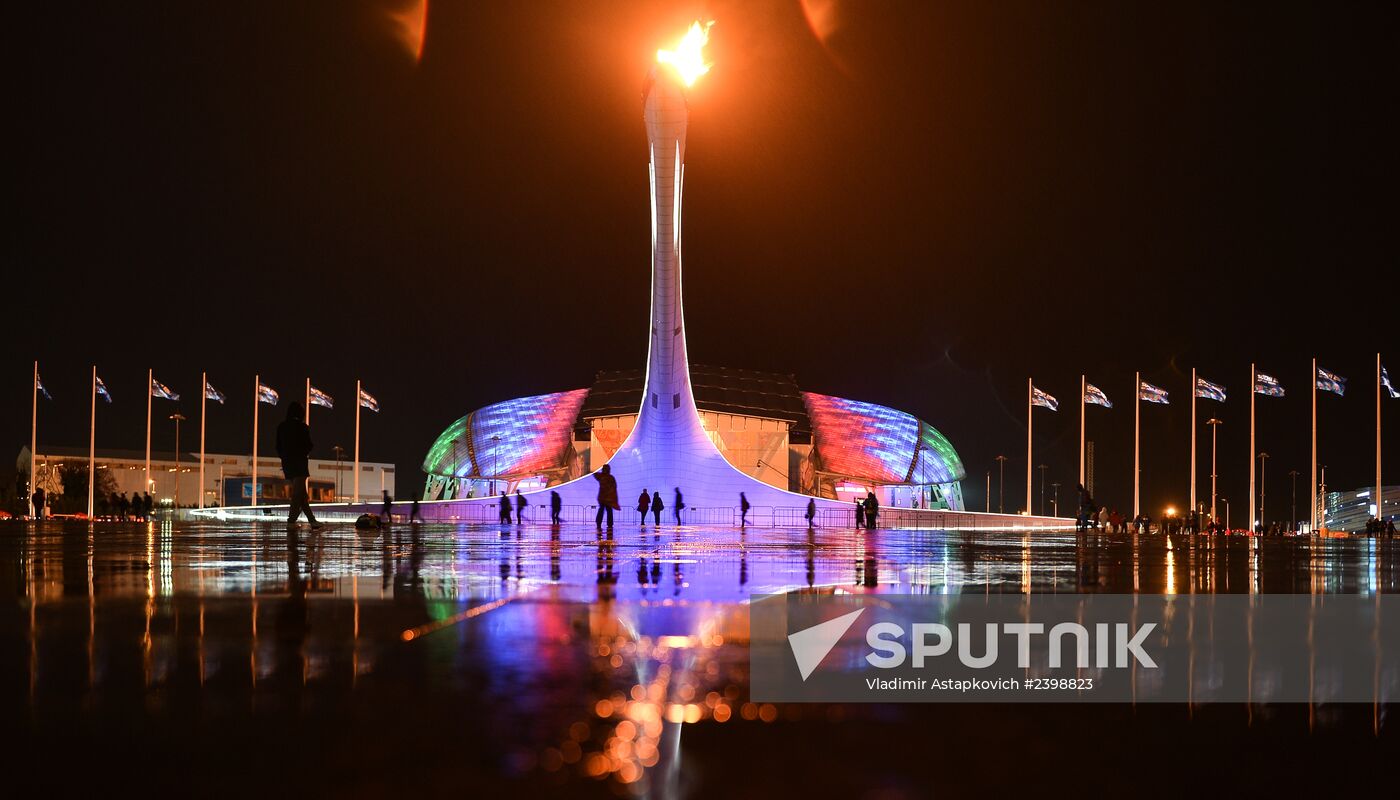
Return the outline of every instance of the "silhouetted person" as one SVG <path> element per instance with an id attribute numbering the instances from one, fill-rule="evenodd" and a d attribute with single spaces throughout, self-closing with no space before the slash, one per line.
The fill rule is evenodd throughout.
<path id="1" fill-rule="evenodd" d="M 562 502 L 562 498 L 557 491 L 551 491 L 550 501 L 551 517 L 551 523 L 556 525 L 561 523 Z"/>
<path id="2" fill-rule="evenodd" d="M 418 491 L 414 491 L 412 495 L 412 501 L 410 515 L 410 523 L 419 522 L 420 506 L 420 494 Z"/>
<path id="3" fill-rule="evenodd" d="M 636 507 L 641 519 L 641 523 L 644 528 L 645 521 L 650 505 L 650 494 L 643 488 L 637 500 Z"/>
<path id="4" fill-rule="evenodd" d="M 35 519 L 40 520 L 44 519 L 45 515 L 45 510 L 46 494 L 42 488 L 36 488 L 33 493 L 32 497 L 34 508 Z"/>
<path id="5" fill-rule="evenodd" d="M 593 476 L 598 482 L 598 492 L 597 496 L 598 508 L 596 522 L 598 530 L 602 530 L 604 517 L 606 516 L 608 529 L 613 528 L 614 511 L 620 509 L 618 501 L 618 489 L 616 479 L 611 473 L 610 465 L 604 464 Z"/>
<path id="6" fill-rule="evenodd" d="M 682 493 L 679 487 L 675 487 L 673 513 L 677 526 L 681 525 L 681 513 L 685 506 Z"/>
<path id="7" fill-rule="evenodd" d="M 855 507 L 855 527 L 860 528 L 865 527 L 865 507 L 863 501 L 860 499 L 856 499 L 854 503 Z"/>
<path id="8" fill-rule="evenodd" d="M 805 517 L 809 527 L 814 527 L 815 525 L 816 507 L 815 500 L 814 498 L 809 500 L 806 510 Z"/>
<path id="9" fill-rule="evenodd" d="M 507 493 L 503 490 L 500 495 L 499 504 L 500 522 L 504 524 L 510 524 L 512 521 L 512 508 L 511 501 Z"/>
<path id="10" fill-rule="evenodd" d="M 751 506 L 744 492 L 740 492 L 741 527 L 746 527 L 746 518 Z"/>
<path id="11" fill-rule="evenodd" d="M 879 504 L 873 492 L 868 492 L 867 496 L 864 502 L 866 523 L 869 529 L 873 529 L 877 527 L 877 521 L 879 510 Z"/>
<path id="12" fill-rule="evenodd" d="M 154 505 L 154 501 L 148 491 L 143 494 L 143 520 L 148 521 L 153 517 Z M 309 516 L 309 507 L 308 514 Z"/>
<path id="13" fill-rule="evenodd" d="M 655 526 L 659 527 L 661 513 L 665 507 L 658 491 L 653 494 L 651 502 L 651 509 L 654 519 Z"/>
<path id="14" fill-rule="evenodd" d="M 517 524 L 523 524 L 524 520 L 524 513 L 527 506 L 527 501 L 517 488 L 515 495 L 516 519 Z"/>
<path id="15" fill-rule="evenodd" d="M 307 426 L 304 421 L 304 410 L 300 402 L 291 402 L 286 418 L 277 428 L 276 439 L 276 449 L 282 463 L 283 472 L 291 487 L 291 497 L 288 518 L 288 524 L 296 524 L 300 515 L 304 512 L 313 529 L 321 527 L 309 504 L 308 491 L 309 469 L 308 458 L 313 446 Z"/>
<path id="16" fill-rule="evenodd" d="M 125 493 L 121 493 L 117 499 L 118 512 L 120 516 L 120 520 L 124 522 L 129 520 L 130 502 Z"/>
<path id="17" fill-rule="evenodd" d="M 390 524 L 392 520 L 392 500 L 387 490 L 382 490 L 382 503 L 380 515 L 384 524 Z"/>
<path id="18" fill-rule="evenodd" d="M 110 504 L 112 515 L 114 520 L 119 521 L 123 519 L 121 505 L 121 499 L 118 493 L 112 492 L 110 499 Z"/>

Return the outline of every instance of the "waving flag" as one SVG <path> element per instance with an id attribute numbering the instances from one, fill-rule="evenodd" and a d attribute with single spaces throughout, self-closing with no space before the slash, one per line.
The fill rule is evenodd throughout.
<path id="1" fill-rule="evenodd" d="M 1086 384 L 1084 399 L 1086 403 L 1098 405 L 1107 408 L 1113 408 L 1112 404 L 1104 392 L 1093 384 Z"/>
<path id="2" fill-rule="evenodd" d="M 1168 391 L 1144 381 L 1141 381 L 1139 387 L 1139 399 L 1144 401 L 1161 404 L 1169 404 L 1168 395 Z"/>
<path id="3" fill-rule="evenodd" d="M 1195 397 L 1204 399 L 1208 399 L 1220 402 L 1226 402 L 1226 388 L 1198 376 L 1196 380 L 1195 393 Z"/>
<path id="4" fill-rule="evenodd" d="M 208 400 L 213 400 L 224 405 L 226 399 L 224 394 L 219 391 L 206 380 L 204 384 L 204 397 Z"/>
<path id="5" fill-rule="evenodd" d="M 1383 366 L 1381 369 L 1381 381 L 1382 385 L 1388 392 L 1392 399 L 1400 398 L 1400 391 L 1397 391 L 1390 381 L 1386 370 Z"/>
<path id="6" fill-rule="evenodd" d="M 168 387 L 152 377 L 150 390 L 153 397 L 174 401 L 178 401 L 180 396 Z"/>
<path id="7" fill-rule="evenodd" d="M 100 377 L 95 377 L 95 388 L 96 394 L 102 397 L 109 404 L 113 402 L 112 398 L 108 389 Z"/>
<path id="8" fill-rule="evenodd" d="M 37 390 L 45 399 L 52 400 L 52 397 L 44 385 L 41 378 L 38 377 L 36 372 L 36 386 Z"/>
<path id="9" fill-rule="evenodd" d="M 308 386 L 308 391 L 309 401 L 311 405 L 316 405 L 328 408 L 333 408 L 333 399 L 329 395 L 313 386 Z"/>
<path id="10" fill-rule="evenodd" d="M 360 406 L 377 413 L 380 411 L 378 401 L 372 396 L 361 388 L 358 400 Z"/>
<path id="11" fill-rule="evenodd" d="M 1256 373 L 1254 392 L 1258 394 L 1273 397 L 1281 397 L 1285 396 L 1285 390 L 1275 378 L 1263 373 Z"/>
<path id="12" fill-rule="evenodd" d="M 258 401 L 264 403 L 272 405 L 277 405 L 279 401 L 279 395 L 274 389 L 262 383 L 258 383 L 257 388 Z"/>
<path id="13" fill-rule="evenodd" d="M 1318 366 L 1316 378 L 1316 387 L 1324 391 L 1328 391 L 1343 396 L 1346 388 L 1346 379 Z"/>
<path id="14" fill-rule="evenodd" d="M 1033 387 L 1032 400 L 1032 405 L 1047 408 L 1053 411 L 1058 411 L 1058 401 L 1052 396 L 1036 387 Z"/>

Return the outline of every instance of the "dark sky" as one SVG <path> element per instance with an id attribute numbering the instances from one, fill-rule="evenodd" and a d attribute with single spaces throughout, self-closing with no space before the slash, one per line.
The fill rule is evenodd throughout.
<path id="1" fill-rule="evenodd" d="M 1173 406 L 1143 406 L 1145 505 L 1186 501 L 1189 368 L 1229 387 L 1231 402 L 1200 408 L 1222 417 L 1221 493 L 1245 504 L 1249 360 L 1283 380 L 1290 397 L 1260 401 L 1260 447 L 1270 452 L 1270 514 L 1287 516 L 1287 470 L 1307 472 L 1309 357 L 1353 380 L 1347 398 L 1323 396 L 1322 456 L 1331 486 L 1353 488 L 1372 480 L 1373 354 L 1387 347 L 1400 374 L 1393 271 L 1396 168 L 1395 25 L 1376 5 L 1189 2 L 813 2 L 835 13 L 814 26 L 792 2 L 566 3 L 436 2 L 430 7 L 421 62 L 415 63 L 387 20 L 395 2 L 132 2 L 33 4 L 10 29 L 20 61 L 10 126 L 18 215 L 5 242 L 10 314 L 2 420 L 14 452 L 28 439 L 30 361 L 37 357 L 55 401 L 40 408 L 42 442 L 86 444 L 88 366 L 95 362 L 118 402 L 100 410 L 99 447 L 141 447 L 146 368 L 187 397 L 177 407 L 195 421 L 200 369 L 233 400 L 209 415 L 210 450 L 248 451 L 253 373 L 295 397 L 307 373 L 341 405 L 312 419 L 318 446 L 351 445 L 353 380 L 360 376 L 385 409 L 365 424 L 364 457 L 400 464 L 403 492 L 422 485 L 417 467 L 434 436 L 458 415 L 499 399 L 588 386 L 596 369 L 641 367 L 645 359 L 648 276 L 647 168 L 640 90 L 656 46 L 674 41 L 695 16 L 716 19 L 707 53 L 715 67 L 692 91 L 684 229 L 689 347 L 696 362 L 795 373 L 804 388 L 905 408 L 944 430 L 965 459 L 969 505 L 981 508 L 984 475 L 998 451 L 1008 454 L 1008 506 L 1023 495 L 1025 375 L 1062 400 L 1061 413 L 1036 412 L 1037 455 L 1070 490 L 1076 469 L 1078 375 L 1084 370 L 1119 406 L 1090 410 L 1100 500 L 1131 506 L 1132 370 L 1172 392 Z M 1393 470 L 1400 470 L 1400 400 L 1386 436 Z M 157 448 L 174 443 L 167 421 L 156 429 Z"/>

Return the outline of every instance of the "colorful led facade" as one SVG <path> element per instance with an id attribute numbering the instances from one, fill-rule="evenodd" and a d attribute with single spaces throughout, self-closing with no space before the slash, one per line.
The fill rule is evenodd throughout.
<path id="1" fill-rule="evenodd" d="M 435 441 L 423 464 L 423 470 L 430 475 L 460 478 L 473 477 L 496 477 L 507 478 L 557 473 L 567 468 L 571 452 L 570 441 L 573 424 L 588 392 L 581 389 L 504 401 L 481 408 L 455 421 Z"/>
<path id="2" fill-rule="evenodd" d="M 902 484 L 922 485 L 954 483 L 965 476 L 963 465 L 949 441 L 933 427 L 909 414 L 884 406 L 804 391 L 803 398 L 812 422 L 815 451 L 815 466 L 818 471 L 879 485 Z"/>

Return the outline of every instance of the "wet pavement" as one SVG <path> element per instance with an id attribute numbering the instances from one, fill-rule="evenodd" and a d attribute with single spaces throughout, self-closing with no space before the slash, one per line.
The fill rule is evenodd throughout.
<path id="1" fill-rule="evenodd" d="M 376 796 L 407 790 L 484 792 L 489 795 L 914 797 L 949 792 L 1024 789 L 1165 794 L 1209 788 L 1259 792 L 1333 788 L 1346 771 L 1375 769 L 1399 751 L 1391 705 L 923 706 L 766 705 L 749 702 L 746 601 L 752 595 L 803 589 L 912 593 L 1393 593 L 1400 589 L 1400 546 L 1380 540 L 1106 536 L 1045 533 L 627 527 L 601 539 L 591 526 L 416 525 L 366 533 L 336 525 L 315 533 L 272 524 L 168 523 L 0 525 L 0 712 L 14 741 L 5 751 L 7 786 L 67 795 L 122 788 L 222 796 L 235 794 Z"/>

